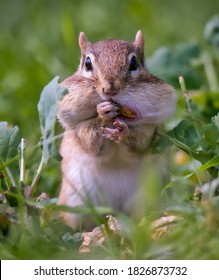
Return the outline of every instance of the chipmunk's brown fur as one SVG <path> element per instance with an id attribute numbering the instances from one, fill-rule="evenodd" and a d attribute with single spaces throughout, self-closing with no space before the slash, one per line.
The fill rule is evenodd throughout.
<path id="1" fill-rule="evenodd" d="M 105 205 L 129 214 L 132 210 L 132 201 L 136 193 L 143 159 L 149 148 L 157 126 L 162 123 L 174 112 L 176 100 L 174 89 L 163 81 L 149 73 L 144 67 L 144 42 L 142 34 L 139 30 L 133 43 L 120 40 L 106 40 L 91 44 L 82 31 L 79 36 L 79 43 L 81 50 L 81 61 L 78 69 L 75 74 L 63 81 L 61 85 L 70 91 L 59 104 L 58 118 L 65 130 L 61 148 L 63 177 L 61 191 L 59 197 L 59 203 L 71 206 L 85 205 L 90 202 L 96 205 Z M 78 228 L 82 217 L 78 214 L 64 212 L 62 216 L 67 224 L 73 228 Z M 121 108 L 126 108 L 134 114 L 134 118 L 122 115 Z M 84 222 L 89 225 L 89 220 Z"/>

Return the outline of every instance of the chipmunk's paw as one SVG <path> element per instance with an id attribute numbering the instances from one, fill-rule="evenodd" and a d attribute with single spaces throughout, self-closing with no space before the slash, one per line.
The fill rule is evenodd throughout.
<path id="1" fill-rule="evenodd" d="M 124 121 L 121 120 L 116 118 L 113 123 L 114 128 L 105 127 L 101 127 L 102 135 L 106 138 L 116 142 L 119 143 L 123 141 L 127 138 L 129 131 L 129 129 L 127 125 Z"/>
<path id="2" fill-rule="evenodd" d="M 119 113 L 119 107 L 114 104 L 113 102 L 109 101 L 104 101 L 97 105 L 97 112 L 100 118 L 102 119 L 103 123 L 107 123 L 113 120 Z"/>

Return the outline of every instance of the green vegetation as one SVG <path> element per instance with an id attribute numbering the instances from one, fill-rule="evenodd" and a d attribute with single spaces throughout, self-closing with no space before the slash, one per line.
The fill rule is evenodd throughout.
<path id="1" fill-rule="evenodd" d="M 161 1 L 96 1 L 27 1 L 23 0 L 11 1 L 2 0 L 0 6 L 0 27 L 1 31 L 0 52 L 0 184 L 0 255 L 2 259 L 125 259 L 219 259 L 219 243 L 218 239 L 219 227 L 219 180 L 218 176 L 219 158 L 219 17 L 213 15 L 219 8 L 218 1 L 181 1 L 177 3 L 173 0 Z M 153 172 L 147 182 L 145 216 L 139 224 L 129 218 L 120 215 L 125 232 L 115 233 L 108 228 L 105 235 L 105 241 L 101 245 L 90 248 L 90 253 L 79 253 L 84 236 L 80 233 L 76 233 L 58 221 L 57 215 L 60 208 L 55 205 L 61 177 L 57 149 L 59 145 L 61 129 L 55 125 L 56 102 L 66 93 L 58 84 L 57 74 L 62 79 L 73 73 L 79 61 L 79 49 L 77 45 L 77 38 L 79 31 L 84 30 L 91 41 L 110 37 L 132 40 L 139 28 L 145 34 L 147 61 L 148 69 L 171 84 L 177 89 L 178 99 L 177 111 L 172 119 L 166 125 L 167 133 L 159 137 L 152 148 L 153 153 L 162 153 L 169 148 L 170 168 L 171 177 L 166 185 L 162 182 L 158 182 L 157 173 Z M 168 230 L 161 226 L 156 230 L 150 226 L 154 220 L 175 215 L 175 220 L 167 220 Z M 107 212 L 104 208 L 79 208 L 70 210 L 86 213 L 90 211 L 103 214 Z M 52 90 L 54 96 L 49 95 Z"/>

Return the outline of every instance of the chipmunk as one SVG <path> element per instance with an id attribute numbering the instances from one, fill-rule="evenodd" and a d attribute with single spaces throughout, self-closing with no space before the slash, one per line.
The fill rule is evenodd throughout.
<path id="1" fill-rule="evenodd" d="M 152 140 L 158 126 L 174 113 L 176 102 L 175 90 L 169 85 L 157 77 L 151 74 L 145 69 L 144 48 L 144 40 L 142 32 L 138 30 L 134 42 L 129 42 L 121 40 L 103 40 L 92 44 L 82 31 L 79 36 L 79 44 L 81 51 L 80 64 L 76 72 L 61 83 L 69 92 L 60 102 L 57 115 L 59 120 L 65 131 L 61 145 L 60 153 L 62 157 L 62 184 L 58 202 L 58 205 L 79 206 L 91 203 L 96 206 L 108 206 L 116 210 L 121 211 L 129 215 L 132 211 L 132 202 L 137 190 L 144 157 L 148 154 Z M 67 224 L 76 230 L 82 222 L 83 218 L 80 214 L 63 212 L 62 217 Z M 85 226 L 91 223 L 87 217 L 84 222 Z"/>

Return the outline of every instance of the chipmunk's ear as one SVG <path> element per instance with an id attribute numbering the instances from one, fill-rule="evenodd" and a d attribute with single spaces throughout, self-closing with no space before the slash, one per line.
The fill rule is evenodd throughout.
<path id="1" fill-rule="evenodd" d="M 144 46 L 144 39 L 143 35 L 141 31 L 138 31 L 136 35 L 135 40 L 133 43 L 136 48 L 138 49 L 142 49 Z"/>
<path id="2" fill-rule="evenodd" d="M 81 48 L 82 54 L 83 52 L 84 54 L 91 45 L 91 41 L 90 43 L 86 36 L 84 32 L 80 32 L 78 40 L 80 48 Z"/>
<path id="3" fill-rule="evenodd" d="M 136 52 L 138 55 L 140 60 L 143 67 L 145 66 L 144 59 L 144 39 L 143 35 L 141 31 L 138 31 L 136 35 L 135 40 L 133 43 L 134 49 L 135 47 Z"/>

